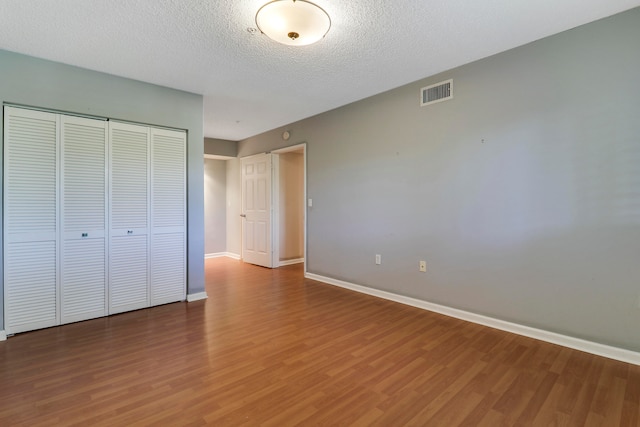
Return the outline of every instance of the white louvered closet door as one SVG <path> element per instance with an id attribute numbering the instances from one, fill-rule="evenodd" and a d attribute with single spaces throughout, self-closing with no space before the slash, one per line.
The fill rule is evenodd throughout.
<path id="1" fill-rule="evenodd" d="M 61 121 L 62 209 L 62 253 L 60 297 L 61 315 L 61 324 L 103 316 L 107 315 L 106 280 L 106 256 L 107 252 L 106 229 L 107 208 L 106 177 L 107 122 L 83 118 L 62 116 Z"/>
<path id="2" fill-rule="evenodd" d="M 58 304 L 58 214 L 57 209 L 58 187 L 58 141 L 59 118 L 55 114 L 5 107 L 4 114 L 4 265 L 5 331 L 10 334 L 56 325 L 59 321 Z"/>
<path id="3" fill-rule="evenodd" d="M 151 305 L 155 305 L 184 300 L 186 296 L 186 233 L 186 132 L 158 129 L 151 129 L 152 200 L 151 263 Z"/>
<path id="4" fill-rule="evenodd" d="M 115 122 L 110 122 L 109 127 L 110 155 L 110 231 L 111 235 L 109 273 L 109 313 L 112 314 L 142 308 L 149 306 L 149 192 L 149 128 L 145 127 Z"/>

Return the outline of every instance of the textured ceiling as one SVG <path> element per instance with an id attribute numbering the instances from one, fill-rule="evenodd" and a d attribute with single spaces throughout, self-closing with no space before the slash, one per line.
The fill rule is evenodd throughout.
<path id="1" fill-rule="evenodd" d="M 255 27 L 254 14 L 268 0 L 1 0 L 0 5 L 0 48 L 204 95 L 204 134 L 208 137 L 239 140 L 458 66 L 640 5 L 638 0 L 315 0 L 332 17 L 332 27 L 325 39 L 313 45 L 302 47 L 281 46 L 260 34 L 251 34 L 246 28 Z"/>

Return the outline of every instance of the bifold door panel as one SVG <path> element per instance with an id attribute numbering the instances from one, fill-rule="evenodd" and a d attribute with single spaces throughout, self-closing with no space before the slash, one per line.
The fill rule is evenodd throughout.
<path id="1" fill-rule="evenodd" d="M 4 106 L 4 271 L 5 331 L 10 334 L 82 320 L 186 299 L 186 132 Z"/>

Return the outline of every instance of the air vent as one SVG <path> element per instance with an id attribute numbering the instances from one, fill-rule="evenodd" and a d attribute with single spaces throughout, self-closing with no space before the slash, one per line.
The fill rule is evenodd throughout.
<path id="1" fill-rule="evenodd" d="M 453 80 L 452 79 L 435 84 L 425 87 L 421 89 L 421 106 L 423 106 L 447 100 L 453 98 L 453 90 L 452 86 Z"/>

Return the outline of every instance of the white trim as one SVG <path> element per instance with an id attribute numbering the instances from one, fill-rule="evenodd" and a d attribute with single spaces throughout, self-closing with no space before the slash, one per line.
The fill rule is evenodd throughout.
<path id="1" fill-rule="evenodd" d="M 109 121 L 109 118 L 101 116 L 96 116 L 80 113 L 54 109 L 48 108 L 39 107 L 15 103 L 4 102 L 1 106 L 4 106 L 13 108 L 17 108 L 25 110 L 29 110 L 68 116 L 85 118 L 94 120 Z"/>
<path id="2" fill-rule="evenodd" d="M 216 258 L 222 257 L 226 257 L 228 253 L 224 252 L 219 252 L 217 253 L 213 253 L 205 254 L 205 259 Z"/>
<path id="3" fill-rule="evenodd" d="M 204 300 L 208 298 L 206 291 L 205 292 L 201 292 L 193 294 L 188 294 L 187 297 L 187 302 L 192 302 L 202 300 Z"/>
<path id="4" fill-rule="evenodd" d="M 303 267 L 305 275 L 307 272 L 307 268 L 308 264 L 306 261 L 308 258 L 308 210 L 310 209 L 308 206 L 307 178 L 307 147 L 305 142 L 303 154 L 304 170 L 303 203 L 303 218 L 304 228 L 303 253 L 304 265 Z"/>
<path id="5" fill-rule="evenodd" d="M 559 345 L 581 351 L 616 360 L 640 366 L 640 352 L 633 351 L 594 342 L 506 321 L 453 308 L 421 300 L 363 286 L 311 273 L 305 273 L 305 277 L 317 281 L 388 300 L 434 312 L 478 324 Z"/>
<path id="6" fill-rule="evenodd" d="M 303 158 L 303 240 L 303 256 L 302 261 L 304 264 L 304 273 L 307 274 L 307 264 L 305 261 L 307 258 L 307 215 L 308 217 L 307 194 L 307 142 L 303 142 L 297 144 L 271 151 L 274 154 L 280 154 L 302 150 Z M 279 267 L 285 264 L 279 263 Z"/>
<path id="7" fill-rule="evenodd" d="M 278 265 L 281 266 L 293 265 L 294 264 L 302 263 L 304 262 L 304 258 L 300 258 L 296 259 L 284 260 L 279 261 Z"/>
<path id="8" fill-rule="evenodd" d="M 216 155 L 208 154 L 204 154 L 204 158 L 206 159 L 219 160 L 229 160 L 234 159 L 237 157 L 230 156 Z"/>
<path id="9" fill-rule="evenodd" d="M 4 330 L 0 330 L 0 341 L 5 341 L 7 338 L 6 332 Z"/>
<path id="10" fill-rule="evenodd" d="M 234 253 L 228 252 L 220 252 L 216 253 L 213 253 L 205 254 L 205 259 L 215 258 L 224 257 L 228 257 L 233 259 L 240 260 L 240 255 Z"/>
<path id="11" fill-rule="evenodd" d="M 272 152 L 271 157 L 272 174 L 271 179 L 272 188 L 271 195 L 271 265 L 275 268 L 279 267 L 280 247 L 280 175 L 280 155 Z"/>
<path id="12" fill-rule="evenodd" d="M 295 151 L 299 151 L 302 149 L 304 152 L 306 149 L 306 143 L 300 143 L 294 145 L 278 149 L 277 150 L 273 150 L 272 153 L 277 154 L 281 154 Z"/>

